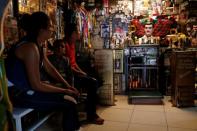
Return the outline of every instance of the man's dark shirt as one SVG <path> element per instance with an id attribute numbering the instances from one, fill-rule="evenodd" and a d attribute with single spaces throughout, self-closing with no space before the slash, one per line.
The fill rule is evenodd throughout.
<path id="1" fill-rule="evenodd" d="M 53 65 L 64 78 L 66 80 L 70 83 L 68 84 L 72 84 L 73 76 L 73 74 L 70 63 L 68 58 L 64 56 L 60 57 L 56 56 L 58 55 L 53 54 L 49 56 L 48 57 L 49 60 Z"/>

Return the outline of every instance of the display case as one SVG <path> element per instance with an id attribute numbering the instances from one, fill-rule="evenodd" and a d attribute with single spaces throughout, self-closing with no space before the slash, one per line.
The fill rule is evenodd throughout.
<path id="1" fill-rule="evenodd" d="M 161 98 L 161 96 L 159 92 L 158 91 L 158 64 L 159 46 L 157 45 L 152 45 L 148 44 L 150 45 L 143 45 L 135 46 L 131 46 L 126 49 L 126 66 L 126 80 L 127 78 L 126 84 L 129 97 L 129 103 L 134 103 L 134 101 L 137 97 L 138 100 L 138 98 L 142 100 L 142 98 L 144 99 L 157 98 Z"/>
<path id="2" fill-rule="evenodd" d="M 126 86 L 130 89 L 153 89 L 158 88 L 158 78 L 157 74 L 158 68 L 158 60 L 157 62 L 158 56 L 158 46 L 154 45 L 143 45 L 141 46 L 130 46 L 129 49 L 129 55 L 127 58 L 128 64 L 127 62 L 128 70 L 128 86 Z M 153 81 L 154 79 L 154 83 Z"/>

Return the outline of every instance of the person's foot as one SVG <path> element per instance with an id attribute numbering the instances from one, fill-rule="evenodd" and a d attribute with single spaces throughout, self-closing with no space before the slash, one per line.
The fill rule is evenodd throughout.
<path id="1" fill-rule="evenodd" d="M 89 122 L 93 124 L 97 124 L 100 125 L 104 124 L 104 119 L 103 119 L 97 115 L 93 118 L 89 118 L 87 119 L 88 121 Z"/>

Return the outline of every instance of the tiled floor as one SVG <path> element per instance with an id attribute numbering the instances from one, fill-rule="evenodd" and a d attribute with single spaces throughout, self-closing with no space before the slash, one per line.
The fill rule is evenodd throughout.
<path id="1" fill-rule="evenodd" d="M 105 119 L 105 121 L 104 125 L 97 125 L 91 124 L 87 125 L 83 125 L 82 130 L 83 131 L 197 131 L 197 105 L 196 103 L 196 107 L 188 108 L 180 108 L 172 107 L 170 102 L 169 101 L 170 97 L 166 97 L 163 99 L 164 103 L 164 105 L 132 105 L 127 103 L 127 96 L 116 96 L 116 106 L 104 107 L 100 107 L 98 110 L 99 115 L 103 118 Z M 49 128 L 49 123 L 43 125 L 36 131 L 54 131 L 55 127 L 54 129 Z"/>

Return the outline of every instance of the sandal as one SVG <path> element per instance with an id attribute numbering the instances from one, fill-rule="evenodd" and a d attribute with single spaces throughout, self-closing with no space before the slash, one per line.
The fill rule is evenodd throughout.
<path id="1" fill-rule="evenodd" d="M 92 123 L 93 124 L 101 125 L 104 124 L 104 119 L 103 119 L 97 115 L 93 118 L 89 119 L 88 118 L 88 122 Z"/>

